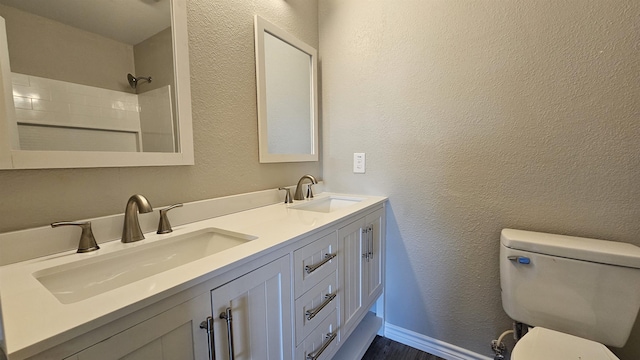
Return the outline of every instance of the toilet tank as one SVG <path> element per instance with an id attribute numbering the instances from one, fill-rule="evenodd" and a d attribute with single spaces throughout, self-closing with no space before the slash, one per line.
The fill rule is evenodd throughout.
<path id="1" fill-rule="evenodd" d="M 622 347 L 626 342 L 637 317 L 640 306 L 640 248 L 631 244 L 510 229 L 504 229 L 501 234 L 500 259 L 500 273 L 503 309 L 512 319 L 533 326 L 539 326 L 585 338 L 616 347 Z"/>

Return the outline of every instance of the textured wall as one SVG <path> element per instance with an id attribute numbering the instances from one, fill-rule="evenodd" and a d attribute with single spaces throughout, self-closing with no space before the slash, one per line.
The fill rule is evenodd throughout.
<path id="1" fill-rule="evenodd" d="M 293 184 L 305 173 L 321 175 L 320 162 L 304 163 L 258 164 L 256 93 L 253 38 L 253 16 L 257 13 L 315 47 L 318 45 L 317 4 L 316 0 L 293 0 L 281 1 L 259 0 L 228 1 L 190 0 L 187 3 L 188 15 L 192 100 L 194 128 L 195 166 L 92 169 L 32 170 L 0 170 L 0 232 L 44 225 L 54 221 L 87 218 L 123 212 L 126 201 L 131 194 L 138 193 L 146 195 L 155 207 L 176 203 L 247 192 Z"/>
<path id="2" fill-rule="evenodd" d="M 624 241 L 640 245 L 640 109 L 639 2 L 599 0 L 536 1 L 522 0 L 449 1 L 445 0 L 325 0 L 319 2 L 320 49 L 324 140 L 324 179 L 331 190 L 389 195 L 386 318 L 391 323 L 490 356 L 489 343 L 511 324 L 501 307 L 498 259 L 500 229 L 507 227 Z M 638 324 L 625 349 L 617 351 L 624 360 L 640 359 L 640 330 Z M 351 174 L 353 152 L 367 152 L 367 174 Z"/>

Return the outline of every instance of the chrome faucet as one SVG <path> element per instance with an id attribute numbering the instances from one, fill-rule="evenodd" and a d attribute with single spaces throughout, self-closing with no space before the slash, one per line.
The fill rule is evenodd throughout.
<path id="1" fill-rule="evenodd" d="M 307 174 L 303 176 L 302 176 L 298 182 L 297 185 L 294 197 L 294 200 L 304 200 L 305 198 L 302 185 L 304 182 L 304 180 L 309 180 L 311 183 L 308 188 L 307 195 L 308 198 L 312 198 L 313 196 L 311 189 L 311 185 L 316 184 L 317 184 L 317 180 L 311 175 Z"/>
<path id="2" fill-rule="evenodd" d="M 137 194 L 130 197 L 127 203 L 125 211 L 123 229 L 122 238 L 121 240 L 124 244 L 141 240 L 145 238 L 139 224 L 138 216 L 138 212 L 143 213 L 153 212 L 153 209 L 148 200 L 142 195 Z"/>

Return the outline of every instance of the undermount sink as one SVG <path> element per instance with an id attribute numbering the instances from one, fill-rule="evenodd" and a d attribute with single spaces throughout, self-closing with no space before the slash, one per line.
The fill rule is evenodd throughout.
<path id="1" fill-rule="evenodd" d="M 301 210 L 319 212 L 328 213 L 340 209 L 351 206 L 365 199 L 361 198 L 354 197 L 332 196 L 328 197 L 315 199 L 298 205 L 291 206 L 291 208 Z"/>
<path id="2" fill-rule="evenodd" d="M 57 266 L 35 272 L 33 276 L 53 294 L 61 303 L 66 304 L 74 303 L 100 294 L 191 262 L 253 240 L 258 237 L 214 228 L 207 228 L 200 230 L 137 246 L 101 256 L 93 257 L 72 263 Z"/>

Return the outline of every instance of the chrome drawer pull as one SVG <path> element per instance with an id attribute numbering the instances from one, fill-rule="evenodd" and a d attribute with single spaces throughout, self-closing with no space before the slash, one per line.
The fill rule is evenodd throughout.
<path id="1" fill-rule="evenodd" d="M 328 333 L 326 336 L 327 340 L 328 339 L 320 348 L 315 354 L 308 354 L 306 358 L 308 360 L 317 360 L 323 352 L 330 344 L 333 340 L 335 340 L 337 336 L 337 332 L 332 332 L 334 333 Z"/>
<path id="2" fill-rule="evenodd" d="M 325 296 L 325 300 L 317 307 L 311 310 L 307 310 L 305 314 L 307 318 L 307 320 L 310 320 L 314 318 L 317 314 L 321 312 L 323 308 L 324 308 L 336 297 L 336 293 L 331 293 L 333 294 L 326 294 Z"/>
<path id="3" fill-rule="evenodd" d="M 337 253 L 332 253 L 334 254 L 327 253 L 322 261 L 314 265 L 310 265 L 305 266 L 305 270 L 307 274 L 309 274 L 313 272 L 328 262 L 332 259 L 336 257 Z"/>
<path id="4" fill-rule="evenodd" d="M 373 259 L 374 252 L 373 254 L 374 246 L 374 239 L 373 226 L 370 226 L 368 229 L 369 238 L 370 246 L 369 245 L 368 259 Z"/>
<path id="5" fill-rule="evenodd" d="M 227 307 L 225 311 L 221 313 L 219 317 L 222 319 L 226 320 L 227 324 L 227 334 L 229 358 L 229 360 L 234 360 L 234 348 L 233 341 L 232 318 L 232 311 L 231 307 Z"/>
<path id="6" fill-rule="evenodd" d="M 208 342 L 209 360 L 215 360 L 215 350 L 214 341 L 213 322 L 213 318 L 208 316 L 206 320 L 201 322 L 200 324 L 200 328 L 206 330 L 208 337 L 209 337 Z"/>
<path id="7" fill-rule="evenodd" d="M 362 242 L 362 247 L 365 248 L 361 258 L 363 258 L 367 260 L 368 263 L 369 259 L 369 253 L 368 246 L 369 248 L 368 233 L 369 229 L 367 228 L 362 228 L 361 230 L 362 234 L 361 235 L 362 239 L 361 244 Z"/>

